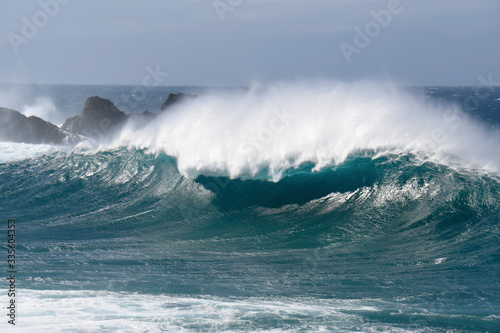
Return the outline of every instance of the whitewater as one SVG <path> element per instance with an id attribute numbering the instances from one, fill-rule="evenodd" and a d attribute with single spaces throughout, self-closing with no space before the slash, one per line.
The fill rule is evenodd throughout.
<path id="1" fill-rule="evenodd" d="M 149 124 L 131 122 L 109 143 L 103 143 L 101 149 L 124 146 L 141 148 L 153 153 L 163 152 L 176 158 L 179 171 L 183 176 L 194 178 L 201 174 L 228 175 L 232 178 L 251 177 L 264 173 L 273 180 L 279 180 L 285 171 L 307 162 L 314 163 L 317 170 L 340 163 L 352 152 L 369 149 L 384 152 L 395 151 L 417 153 L 441 163 L 452 163 L 455 158 L 461 159 L 462 164 L 498 171 L 499 158 L 490 153 L 497 147 L 498 137 L 474 122 L 457 105 L 433 103 L 425 103 L 423 99 L 404 92 L 389 83 L 378 84 L 368 82 L 355 84 L 323 83 L 278 84 L 266 87 L 257 85 L 247 91 L 208 94 L 163 115 L 156 121 Z"/>
<path id="2" fill-rule="evenodd" d="M 478 108 L 470 111 L 462 101 L 475 97 L 473 87 L 402 88 L 386 82 L 315 82 L 265 84 L 235 89 L 184 87 L 156 87 L 129 113 L 147 109 L 159 113 L 152 121 L 132 116 L 124 126 L 104 136 L 65 146 L 0 142 L 0 219 L 16 219 L 19 254 L 17 329 L 23 332 L 138 332 L 496 332 L 500 326 L 500 220 L 499 89 L 492 86 L 488 98 L 478 99 Z M 26 102 L 0 100 L 5 106 L 43 115 L 54 122 L 78 114 L 87 96 L 99 95 L 114 101 L 119 109 L 127 106 L 120 97 L 131 92 L 131 87 L 56 86 L 33 92 Z M 172 92 L 198 93 L 198 97 L 159 112 L 160 103 Z M 7 304 L 7 293 L 0 293 L 0 305 Z"/>

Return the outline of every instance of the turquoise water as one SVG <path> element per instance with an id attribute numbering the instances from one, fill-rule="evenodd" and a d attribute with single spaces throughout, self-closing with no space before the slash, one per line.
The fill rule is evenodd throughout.
<path id="1" fill-rule="evenodd" d="M 450 141 L 471 135 L 463 124 L 456 139 L 450 131 L 448 140 L 435 148 L 461 153 L 444 158 L 395 141 L 393 146 L 372 147 L 364 142 L 344 156 L 326 164 L 312 158 L 306 159 L 287 151 L 278 159 L 293 162 L 277 164 L 275 152 L 254 170 L 236 169 L 235 156 L 199 166 L 200 160 L 186 157 L 165 138 L 165 150 L 120 139 L 112 144 L 88 147 L 40 149 L 27 145 L 6 144 L 30 154 L 28 159 L 7 157 L 0 165 L 0 215 L 4 220 L 15 218 L 17 223 L 18 275 L 18 327 L 24 331 L 83 332 L 105 331 L 238 332 L 307 332 L 311 331 L 354 332 L 495 332 L 500 330 L 500 178 L 495 168 L 498 155 L 496 125 L 498 110 L 482 100 L 481 110 L 472 115 L 483 123 L 470 128 L 489 133 L 483 147 L 491 161 L 472 166 L 462 161 L 483 149 L 472 149 L 471 155 L 448 147 Z M 449 100 L 474 90 L 439 88 L 440 94 Z M 220 143 L 207 132 L 205 137 L 209 145 Z M 431 102 L 443 103 L 429 87 Z M 266 148 L 288 133 L 284 129 Z M 488 103 L 499 97 L 498 88 Z M 153 137 L 157 133 L 150 127 L 147 134 Z M 183 117 L 181 109 L 171 117 Z M 6 295 L 1 295 L 3 304 L 8 302 Z M 357 128 L 365 126 L 361 117 Z M 185 152 L 196 148 L 183 146 Z M 268 156 L 265 149 L 258 156 Z"/>

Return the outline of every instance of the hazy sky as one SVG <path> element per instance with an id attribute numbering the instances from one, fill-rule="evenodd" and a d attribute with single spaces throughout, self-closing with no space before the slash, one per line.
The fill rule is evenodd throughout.
<path id="1" fill-rule="evenodd" d="M 148 0 L 141 1 L 121 0 L 56 0 L 20 1 L 0 0 L 1 11 L 0 28 L 0 82 L 95 84 L 138 84 L 185 85 L 246 85 L 255 81 L 262 82 L 318 78 L 350 81 L 365 78 L 390 79 L 405 85 L 477 85 L 479 76 L 491 77 L 494 82 L 500 82 L 500 0 L 391 0 L 387 1 L 365 0 Z"/>

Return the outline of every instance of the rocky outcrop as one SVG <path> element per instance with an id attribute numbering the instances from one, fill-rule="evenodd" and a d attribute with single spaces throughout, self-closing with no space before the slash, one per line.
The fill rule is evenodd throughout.
<path id="1" fill-rule="evenodd" d="M 155 119 L 158 113 L 146 111 L 140 113 L 126 114 L 120 110 L 109 100 L 96 96 L 88 98 L 80 114 L 74 117 L 68 118 L 60 128 L 49 122 L 35 116 L 27 117 L 17 111 L 0 107 L 0 125 L 2 129 L 0 132 L 0 141 L 20 142 L 38 144 L 42 143 L 53 144 L 76 143 L 86 138 L 96 138 L 105 136 L 124 125 L 128 119 L 133 119 L 136 126 L 142 126 Z M 193 94 L 173 93 L 168 96 L 161 108 L 162 111 L 197 96 Z"/>
<path id="2" fill-rule="evenodd" d="M 83 138 L 79 135 L 75 135 L 65 130 L 61 129 L 55 125 L 38 117 L 34 116 L 27 117 L 17 111 L 1 107 L 0 108 L 0 141 L 19 142 L 35 144 L 57 144 L 74 143 L 79 141 Z"/>
<path id="3" fill-rule="evenodd" d="M 80 134 L 89 137 L 96 137 L 104 135 L 124 124 L 124 123 L 128 118 L 127 114 L 121 111 L 110 101 L 97 96 L 93 96 L 88 98 L 83 109 L 82 109 L 81 114 L 67 119 L 62 126 L 62 129 L 67 130 L 73 133 Z"/>
<path id="4" fill-rule="evenodd" d="M 140 113 L 134 113 L 127 115 L 132 119 L 138 119 L 151 120 L 155 118 L 158 114 L 146 110 Z"/>
<path id="5" fill-rule="evenodd" d="M 162 105 L 161 107 L 161 111 L 163 111 L 168 108 L 172 106 L 191 99 L 195 98 L 197 96 L 194 94 L 174 93 L 171 93 Z"/>

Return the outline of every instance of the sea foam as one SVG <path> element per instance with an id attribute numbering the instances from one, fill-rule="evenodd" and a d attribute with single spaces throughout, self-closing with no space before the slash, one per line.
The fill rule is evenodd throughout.
<path id="1" fill-rule="evenodd" d="M 233 178 L 245 176 L 254 177 L 265 172 L 268 178 L 276 181 L 282 177 L 284 171 L 307 162 L 313 163 L 316 170 L 341 163 L 353 152 L 367 150 L 384 153 L 408 152 L 422 155 L 424 159 L 446 164 L 479 168 L 491 171 L 498 171 L 499 159 L 496 152 L 499 137 L 476 123 L 456 105 L 424 101 L 425 97 L 410 93 L 389 83 L 360 82 L 351 84 L 327 82 L 303 82 L 261 86 L 257 85 L 246 91 L 220 91 L 206 94 L 167 111 L 152 122 L 145 125 L 132 121 L 111 141 L 101 142 L 100 150 L 120 146 L 128 146 L 143 149 L 156 153 L 162 152 L 176 158 L 179 170 L 185 177 L 194 178 L 201 174 L 210 175 L 227 175 Z"/>

